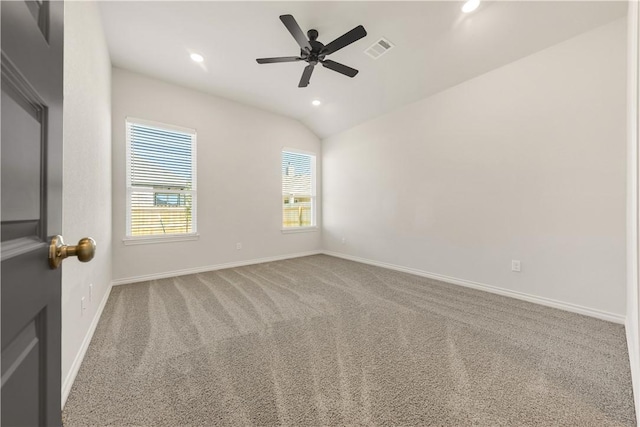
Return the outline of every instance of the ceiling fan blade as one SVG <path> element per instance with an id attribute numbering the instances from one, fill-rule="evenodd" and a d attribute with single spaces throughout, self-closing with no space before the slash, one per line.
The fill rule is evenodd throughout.
<path id="1" fill-rule="evenodd" d="M 337 72 L 352 78 L 357 75 L 359 71 L 355 69 L 334 61 L 330 60 L 325 60 L 321 62 L 323 66 Z"/>
<path id="2" fill-rule="evenodd" d="M 368 35 L 365 29 L 361 24 L 353 29 L 331 42 L 324 47 L 323 53 L 327 55 L 333 53 L 358 40 Z"/>
<path id="3" fill-rule="evenodd" d="M 262 64 L 276 63 L 289 62 L 295 62 L 303 59 L 299 57 L 275 57 L 273 58 L 260 58 L 256 59 L 257 63 Z"/>
<path id="4" fill-rule="evenodd" d="M 300 81 L 298 87 L 303 88 L 301 87 L 306 87 L 309 83 L 314 67 L 314 65 L 308 65 L 304 70 Z"/>
<path id="5" fill-rule="evenodd" d="M 302 50 L 306 50 L 310 52 L 312 49 L 304 33 L 293 16 L 291 15 L 281 15 L 280 19 L 294 38 L 301 48 Z"/>

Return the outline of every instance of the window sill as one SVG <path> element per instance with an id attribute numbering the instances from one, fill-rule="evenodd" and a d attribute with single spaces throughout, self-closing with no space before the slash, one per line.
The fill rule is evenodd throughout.
<path id="1" fill-rule="evenodd" d="M 123 243 L 127 245 L 156 244 L 157 243 L 167 243 L 185 241 L 191 241 L 199 239 L 199 234 L 176 234 L 172 235 L 145 236 L 133 237 L 127 237 L 123 238 Z"/>
<path id="2" fill-rule="evenodd" d="M 282 234 L 296 233 L 315 232 L 319 231 L 317 226 L 313 226 L 311 227 L 303 227 L 289 228 L 285 228 L 281 229 Z"/>

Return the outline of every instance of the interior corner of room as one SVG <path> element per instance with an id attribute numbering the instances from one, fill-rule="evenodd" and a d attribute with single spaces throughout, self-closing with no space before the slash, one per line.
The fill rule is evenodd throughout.
<path id="1" fill-rule="evenodd" d="M 338 2 L 327 8 L 308 2 L 201 2 L 180 8 L 172 2 L 64 2 L 64 77 L 62 235 L 73 242 L 86 235 L 97 241 L 96 256 L 88 265 L 66 260 L 62 269 L 61 404 L 63 409 L 111 294 L 121 295 L 116 310 L 135 309 L 122 302 L 128 285 L 146 290 L 151 284 L 248 266 L 247 276 L 274 278 L 255 265 L 283 262 L 317 254 L 338 258 L 337 268 L 347 268 L 347 261 L 386 269 L 345 273 L 347 282 L 363 286 L 389 271 L 411 274 L 398 280 L 411 288 L 413 277 L 459 286 L 449 290 L 465 301 L 475 299 L 473 291 L 503 296 L 544 306 L 532 315 L 534 323 L 549 307 L 597 319 L 624 327 L 636 416 L 640 411 L 640 339 L 638 255 L 638 48 L 638 2 L 482 2 L 476 15 L 459 15 L 461 2 Z M 193 173 L 197 180 L 197 203 L 189 232 L 181 236 L 133 236 L 131 225 L 131 145 L 128 122 L 197 134 Z M 277 17 L 290 12 L 305 30 L 316 26 L 322 41 L 363 23 L 368 36 L 334 57 L 361 71 L 351 79 L 317 65 L 308 87 L 297 87 L 303 64 L 256 65 L 256 57 L 303 53 Z M 292 163 L 283 153 L 309 155 L 311 175 L 308 199 L 282 191 Z M 365 50 L 382 37 L 394 47 L 377 60 L 365 55 Z M 170 187 L 162 195 L 152 195 L 154 204 L 180 204 L 180 191 Z M 322 295 L 302 296 L 304 314 Z M 287 227 L 285 210 L 289 210 L 298 227 Z M 462 370 L 467 359 L 449 354 Z M 303 223 L 303 210 L 313 206 L 308 222 Z M 241 27 L 251 33 L 239 33 L 239 15 L 247 18 Z M 419 47 L 413 42 L 420 33 L 424 42 Z M 250 419 L 230 417 L 238 425 Z M 135 23 L 147 22 L 144 33 Z M 226 296 L 234 305 L 247 304 Z M 439 19 L 424 17 L 427 10 Z"/>
<path id="2" fill-rule="evenodd" d="M 230 100 L 228 95 L 217 96 L 118 66 L 116 57 L 112 70 L 96 7 L 88 2 L 67 4 L 67 88 L 82 88 L 82 93 L 67 93 L 65 160 L 74 165 L 74 154 L 95 160 L 87 165 L 105 169 L 88 177 L 105 192 L 94 198 L 107 209 L 89 203 L 68 176 L 68 215 L 78 212 L 77 203 L 87 203 L 102 244 L 113 258 L 96 272 L 65 271 L 64 288 L 70 308 L 62 313 L 77 313 L 77 294 L 88 273 L 102 279 L 99 301 L 107 294 L 111 282 L 126 283 L 256 261 L 321 252 L 409 271 L 621 323 L 627 318 L 626 242 L 629 237 L 625 221 L 627 175 L 626 110 L 627 19 L 620 17 L 375 118 L 321 138 L 301 121 Z M 198 129 L 199 191 L 210 196 L 199 199 L 199 241 L 150 246 L 123 246 L 122 241 L 125 218 L 124 121 L 131 115 Z M 319 153 L 322 174 L 319 189 L 322 233 L 288 236 L 270 226 L 271 216 L 257 216 L 252 203 L 264 203 L 263 195 L 279 184 L 280 176 L 268 173 L 268 163 L 275 163 L 283 144 Z M 64 322 L 63 375 L 67 373 L 98 310 Z M 91 153 L 75 152 L 73 144 L 83 145 L 83 137 L 75 137 L 83 128 L 99 136 Z M 66 234 L 77 234 L 83 225 L 65 217 Z M 94 63 L 98 70 L 73 72 L 80 62 Z M 522 273 L 513 273 L 510 267 L 512 258 L 522 260 Z M 244 242 L 242 251 L 235 250 L 235 240 Z"/>

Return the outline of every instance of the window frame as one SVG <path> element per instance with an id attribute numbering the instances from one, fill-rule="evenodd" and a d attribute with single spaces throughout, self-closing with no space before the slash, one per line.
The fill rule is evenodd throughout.
<path id="1" fill-rule="evenodd" d="M 195 240 L 199 238 L 197 230 L 197 131 L 195 129 L 159 122 L 131 117 L 125 117 L 126 163 L 125 171 L 126 177 L 125 184 L 126 206 L 125 236 L 123 239 L 124 245 L 132 245 L 152 243 L 160 243 Z M 163 189 L 161 193 L 191 194 L 192 202 L 191 214 L 192 232 L 188 233 L 155 234 L 131 236 L 131 213 L 132 194 L 137 187 L 131 186 L 131 136 L 129 130 L 129 124 L 144 126 L 166 131 L 183 133 L 191 136 L 191 162 L 192 184 L 191 190 L 175 190 Z"/>
<path id="2" fill-rule="evenodd" d="M 280 151 L 280 172 L 281 176 L 280 189 L 280 214 L 281 232 L 285 234 L 292 233 L 314 232 L 318 230 L 317 219 L 317 154 L 311 151 L 285 146 Z M 306 155 L 312 157 L 311 166 L 311 193 L 310 197 L 311 201 L 311 225 L 302 227 L 284 227 L 283 223 L 284 215 L 282 200 L 283 179 L 282 174 L 282 157 L 284 152 L 295 154 Z"/>

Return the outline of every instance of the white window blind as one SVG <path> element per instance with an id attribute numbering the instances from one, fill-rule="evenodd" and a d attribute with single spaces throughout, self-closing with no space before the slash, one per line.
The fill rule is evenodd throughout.
<path id="1" fill-rule="evenodd" d="M 196 131 L 134 119 L 127 119 L 126 125 L 127 139 L 127 237 L 195 234 L 196 230 L 196 165 L 195 161 Z"/>
<path id="2" fill-rule="evenodd" d="M 316 155 L 296 151 L 294 150 L 286 149 L 282 151 L 282 192 L 283 228 L 294 228 L 311 227 L 315 226 L 316 192 L 315 188 L 316 184 L 315 174 L 316 162 Z"/>

